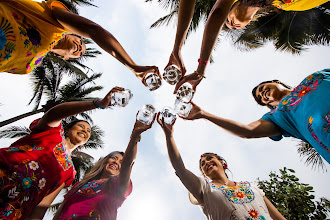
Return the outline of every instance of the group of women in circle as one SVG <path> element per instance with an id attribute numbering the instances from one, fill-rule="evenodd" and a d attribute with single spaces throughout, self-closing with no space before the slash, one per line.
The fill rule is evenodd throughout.
<path id="1" fill-rule="evenodd" d="M 120 87 L 114 87 L 104 98 L 94 101 L 69 102 L 60 104 L 47 111 L 43 117 L 32 122 L 30 126 L 31 133 L 15 142 L 7 148 L 0 148 L 0 219 L 42 219 L 46 211 L 54 199 L 63 188 L 71 185 L 75 175 L 71 154 L 77 147 L 86 143 L 91 135 L 91 126 L 87 121 L 79 120 L 62 127 L 62 119 L 85 111 L 110 106 L 111 94 L 124 89 Z M 77 58 L 85 53 L 86 47 L 79 35 L 91 39 L 128 68 L 142 81 L 147 73 L 154 72 L 160 76 L 157 66 L 138 66 L 111 33 L 92 21 L 72 13 L 59 1 L 36 2 L 29 0 L 0 0 L 0 72 L 23 74 L 28 73 L 41 63 L 46 53 L 51 52 L 64 59 Z M 292 136 L 311 144 L 320 155 L 329 163 L 330 159 L 330 89 L 330 69 L 326 69 L 307 76 L 295 89 L 277 80 L 262 82 L 253 89 L 252 93 L 257 103 L 272 109 L 260 119 L 246 125 L 233 120 L 219 117 L 205 111 L 194 103 L 187 120 L 205 119 L 239 137 L 246 138 L 269 137 L 278 141 L 284 136 Z M 235 182 L 228 179 L 226 172 L 228 165 L 225 159 L 213 153 L 206 153 L 200 156 L 199 167 L 204 178 L 197 177 L 185 167 L 173 137 L 173 124 L 169 125 L 159 118 L 159 113 L 155 118 L 164 131 L 169 157 L 178 177 L 189 192 L 189 200 L 201 207 L 207 219 L 285 219 L 258 187 L 248 182 Z M 143 132 L 151 128 L 154 121 L 148 125 L 136 120 L 125 152 L 115 151 L 100 159 L 81 181 L 75 184 L 66 195 L 64 201 L 55 215 L 53 219 L 116 219 L 118 209 L 132 190 L 132 183 L 130 177 L 137 151 L 137 145 Z M 174 64 L 179 67 L 184 76 L 176 86 L 175 91 L 185 82 L 190 82 L 195 90 L 205 76 L 205 69 L 218 35 L 223 25 L 231 29 L 242 28 L 250 22 L 259 10 L 268 7 L 277 7 L 282 10 L 308 10 L 327 2 L 327 0 L 216 0 L 205 27 L 198 68 L 194 73 L 187 75 L 181 54 L 181 49 L 191 21 L 195 4 L 195 0 L 181 0 L 179 10 L 177 32 L 173 49 L 167 66 Z"/>

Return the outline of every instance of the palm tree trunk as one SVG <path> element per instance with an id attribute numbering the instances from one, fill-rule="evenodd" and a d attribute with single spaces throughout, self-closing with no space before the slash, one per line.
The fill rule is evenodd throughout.
<path id="1" fill-rule="evenodd" d="M 0 122 L 0 127 L 2 127 L 6 125 L 10 124 L 17 121 L 29 116 L 31 116 L 38 113 L 46 111 L 45 110 L 45 108 L 40 108 L 42 109 L 36 110 L 22 114 L 17 116 Z"/>

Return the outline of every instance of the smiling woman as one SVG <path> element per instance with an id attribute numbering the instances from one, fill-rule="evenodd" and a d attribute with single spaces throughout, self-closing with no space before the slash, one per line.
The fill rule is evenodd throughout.
<path id="1" fill-rule="evenodd" d="M 8 220 L 11 219 L 41 219 L 49 206 L 62 188 L 70 186 L 75 176 L 75 170 L 71 158 L 71 154 L 73 150 L 87 142 L 91 135 L 91 126 L 85 121 L 74 121 L 63 128 L 61 124 L 62 119 L 79 113 L 100 107 L 104 108 L 110 105 L 111 99 L 111 95 L 115 92 L 124 90 L 123 88 L 115 87 L 101 100 L 73 102 L 69 102 L 58 105 L 46 112 L 42 118 L 34 121 L 30 127 L 31 133 L 15 142 L 9 147 L 0 149 L 0 219 Z M 98 102 L 98 106 L 94 105 Z"/>
<path id="2" fill-rule="evenodd" d="M 199 166 L 202 173 L 205 179 L 197 177 L 195 174 L 186 169 L 173 137 L 173 127 L 174 123 L 171 125 L 165 124 L 163 118 L 161 121 L 158 116 L 157 119 L 165 134 L 166 138 L 167 148 L 169 157 L 176 174 L 189 192 L 189 198 L 192 204 L 200 206 L 207 219 L 211 220 L 230 219 L 274 219 L 281 220 L 285 219 L 281 214 L 265 196 L 264 192 L 254 185 L 246 181 L 242 182 L 237 182 L 229 180 L 227 175 L 225 172 L 228 168 L 227 162 L 221 157 L 213 153 L 205 153 L 201 155 Z"/>
<path id="3" fill-rule="evenodd" d="M 49 51 L 59 54 L 63 59 L 78 58 L 83 55 L 86 49 L 82 41 L 79 37 L 67 34 L 72 33 L 91 39 L 108 53 L 114 57 L 128 68 L 142 81 L 145 75 L 150 72 L 154 72 L 160 76 L 157 66 L 142 66 L 138 65 L 134 62 L 114 36 L 99 25 L 85 18 L 70 12 L 62 3 L 57 1 L 37 2 L 30 0 L 11 0 L 7 1 L 0 1 L 0 16 L 1 20 L 0 25 L 0 72 L 4 72 L 20 74 L 27 74 L 40 64 Z"/>
<path id="4" fill-rule="evenodd" d="M 117 217 L 117 210 L 123 203 L 132 190 L 132 184 L 130 177 L 137 151 L 137 142 L 139 141 L 141 133 L 152 127 L 153 121 L 149 126 L 139 121 L 136 121 L 127 147 L 125 153 L 117 151 L 111 153 L 98 161 L 90 171 L 85 175 L 83 179 L 72 188 L 65 197 L 64 201 L 55 215 L 54 220 L 83 219 L 100 219 L 115 220 Z"/>

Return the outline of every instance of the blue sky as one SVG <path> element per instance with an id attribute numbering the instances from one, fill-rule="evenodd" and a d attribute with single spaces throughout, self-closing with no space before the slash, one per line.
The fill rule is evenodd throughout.
<path id="1" fill-rule="evenodd" d="M 265 80 L 278 79 L 292 86 L 299 84 L 306 76 L 318 70 L 329 68 L 329 47 L 314 46 L 299 56 L 276 51 L 271 44 L 252 52 L 241 52 L 234 48 L 224 37 L 213 54 L 215 62 L 207 67 L 206 78 L 198 87 L 193 101 L 212 114 L 246 123 L 259 119 L 268 110 L 256 104 L 251 95 L 252 88 L 260 82 Z M 287 138 L 279 142 L 272 141 L 268 138 L 249 140 L 241 139 L 225 132 L 211 123 L 202 120 L 188 121 L 177 119 L 174 129 L 174 136 L 187 169 L 199 176 L 198 163 L 200 155 L 205 152 L 215 152 L 225 158 L 232 173 L 228 176 L 235 181 L 254 181 L 258 178 L 267 179 L 270 172 L 285 167 L 294 169 L 301 182 L 313 185 L 317 198 L 324 196 L 330 199 L 330 194 L 328 190 L 329 174 L 306 167 L 297 153 L 297 140 Z M 152 128 L 142 135 L 142 139 L 138 146 L 138 153 L 132 174 L 133 192 L 118 211 L 118 220 L 140 219 L 149 220 L 160 220 L 171 219 L 175 220 L 188 219 L 200 220 L 205 219 L 199 208 L 189 203 L 187 191 L 176 176 L 168 159 L 164 134 L 158 124 L 154 124 Z M 168 13 L 156 3 L 146 3 L 142 0 L 117 1 L 113 0 L 94 0 L 98 8 L 86 7 L 80 9 L 80 14 L 99 24 L 112 33 L 123 46 L 137 64 L 144 65 L 157 65 L 162 73 L 173 46 L 176 28 L 175 24 L 155 29 L 148 29 L 156 19 Z M 175 98 L 173 91 L 174 87 L 163 81 L 162 87 L 152 93 L 140 83 L 129 70 L 107 53 L 104 53 L 96 59 L 89 60 L 86 64 L 96 72 L 103 72 L 103 77 L 96 83 L 104 86 L 104 91 L 94 95 L 103 96 L 114 86 L 120 86 L 131 89 L 134 95 L 130 103 L 124 108 L 109 110 L 97 110 L 92 115 L 95 123 L 105 130 L 105 146 L 102 150 L 86 151 L 97 159 L 114 150 L 125 150 L 134 124 L 136 112 L 145 104 L 153 104 L 159 112 L 166 105 L 173 106 Z M 29 76 L 17 76 L 9 74 L 1 74 L 1 120 L 32 110 L 32 106 L 26 106 L 33 92 L 29 87 Z M 202 24 L 196 32 L 192 33 L 183 48 L 182 53 L 188 74 L 193 72 L 197 66 L 203 30 Z M 16 125 L 27 125 L 39 115 L 17 122 Z M 11 140 L 1 140 L 2 146 L 9 146 Z M 44 219 L 51 219 L 50 214 Z M 326 167 L 330 172 L 330 165 Z"/>

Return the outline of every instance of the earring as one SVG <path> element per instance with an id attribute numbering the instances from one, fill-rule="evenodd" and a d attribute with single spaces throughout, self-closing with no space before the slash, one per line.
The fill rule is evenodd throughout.
<path id="1" fill-rule="evenodd" d="M 226 163 L 224 163 L 223 166 L 224 170 L 228 169 L 228 167 Z"/>

